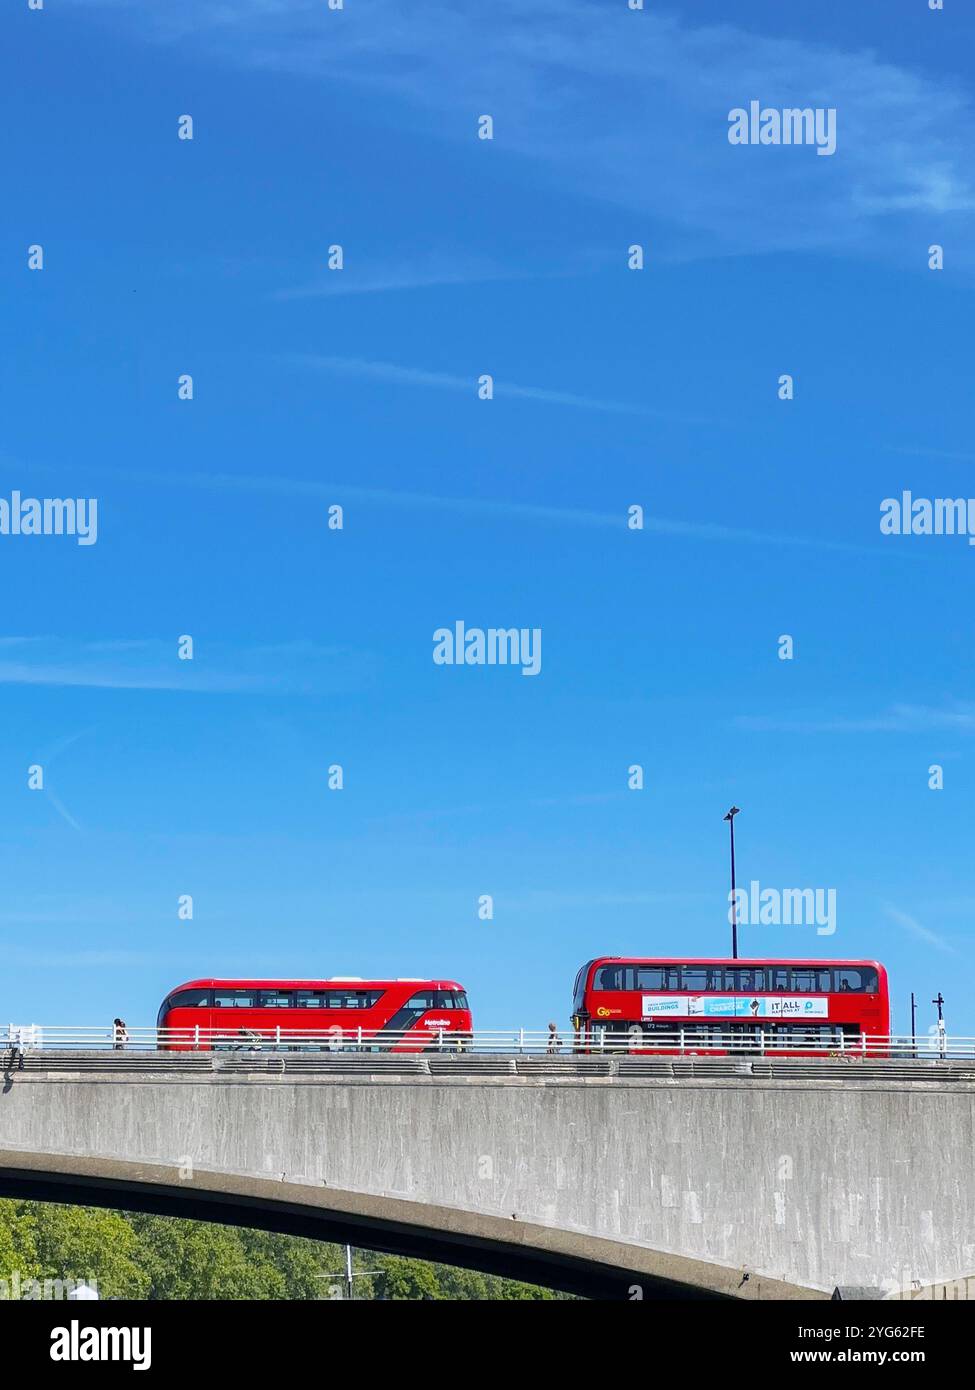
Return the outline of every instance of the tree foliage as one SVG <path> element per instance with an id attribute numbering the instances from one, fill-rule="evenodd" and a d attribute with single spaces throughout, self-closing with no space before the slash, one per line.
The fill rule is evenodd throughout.
<path id="1" fill-rule="evenodd" d="M 38 1262 L 34 1237 L 34 1218 L 31 1211 L 25 1209 L 32 1205 L 3 1198 L 0 1202 L 0 1277 L 8 1291 L 15 1272 L 22 1284 L 38 1277 L 40 1270 Z"/>
<path id="2" fill-rule="evenodd" d="M 178 1218 L 18 1200 L 0 1200 L 0 1297 L 42 1296 L 21 1291 L 52 1281 L 94 1282 L 102 1298 L 189 1300 L 333 1300 L 346 1295 L 345 1279 L 321 1277 L 344 1274 L 345 1248 L 313 1240 Z M 515 1281 L 410 1258 L 354 1252 L 355 1299 L 422 1300 L 549 1299 L 560 1295 Z"/>
<path id="3" fill-rule="evenodd" d="M 40 1203 L 23 1203 L 33 1220 L 34 1243 L 41 1279 L 70 1280 L 95 1284 L 102 1298 L 146 1298 L 150 1281 L 142 1264 L 140 1242 L 130 1223 L 122 1213 L 96 1208 Z"/>

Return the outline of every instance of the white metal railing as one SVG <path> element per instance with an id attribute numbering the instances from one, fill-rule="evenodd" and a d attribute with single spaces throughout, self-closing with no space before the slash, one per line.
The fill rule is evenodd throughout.
<path id="1" fill-rule="evenodd" d="M 828 1042 L 797 1027 L 787 1036 L 759 1029 L 752 1034 L 714 1032 L 699 1036 L 680 1026 L 666 1032 L 645 1031 L 639 1036 L 598 1029 L 576 1033 L 568 1030 L 554 1042 L 547 1030 L 522 1029 L 461 1031 L 426 1027 L 395 1032 L 359 1027 L 298 1030 L 281 1027 L 259 1029 L 194 1027 L 178 1028 L 131 1027 L 120 1042 L 112 1026 L 16 1025 L 0 1025 L 0 1050 L 14 1055 L 47 1050 L 115 1050 L 126 1053 L 154 1051 L 195 1052 L 254 1052 L 401 1053 L 427 1051 L 515 1055 L 558 1055 L 562 1056 L 648 1054 L 695 1056 L 726 1054 L 748 1057 L 799 1054 L 846 1059 L 882 1058 L 926 1061 L 975 1059 L 975 1037 L 918 1035 L 845 1036 L 838 1032 Z"/>

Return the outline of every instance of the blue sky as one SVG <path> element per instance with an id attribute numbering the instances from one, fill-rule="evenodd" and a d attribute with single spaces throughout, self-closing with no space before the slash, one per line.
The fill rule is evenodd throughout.
<path id="1" fill-rule="evenodd" d="M 727 806 L 738 803 L 739 878 L 767 886 L 836 888 L 837 934 L 824 939 L 810 927 L 749 927 L 742 950 L 755 955 L 877 957 L 889 966 L 898 1028 L 908 1027 L 907 999 L 945 992 L 950 1029 L 974 1035 L 972 550 L 961 537 L 881 537 L 883 497 L 975 495 L 970 421 L 975 209 L 972 8 L 898 0 L 833 8 L 655 2 L 640 14 L 613 0 L 348 0 L 340 13 L 315 0 L 48 0 L 40 13 L 12 0 L 4 12 L 5 203 L 0 266 L 5 313 L 0 494 L 98 497 L 98 540 L 0 536 L 5 612 L 0 643 L 0 917 L 6 937 L 0 1016 L 19 1022 L 149 1023 L 169 986 L 199 974 L 447 975 L 465 983 L 482 1027 L 565 1023 L 575 969 L 595 953 L 718 954 L 727 950 Z M 728 111 L 750 102 L 837 108 L 837 152 L 728 144 Z M 454 623 L 543 629 L 543 671 L 433 665 L 432 632 Z M 644 272 L 626 269 L 631 243 L 648 248 Z M 642 533 L 624 525 L 630 504 L 647 510 Z M 194 636 L 194 662 L 176 660 L 179 635 Z M 344 246 L 345 270 L 325 269 L 330 244 Z M 630 764 L 644 764 L 645 790 L 626 788 Z M 494 921 L 477 919 L 478 895 L 494 895 Z M 176 399 L 180 373 L 194 376 L 193 402 Z M 476 398 L 482 372 L 496 378 L 495 400 Z M 45 791 L 27 790 L 32 763 L 45 766 Z M 327 790 L 329 764 L 343 764 L 345 789 Z M 345 507 L 344 531 L 327 530 L 329 505 Z M 795 637 L 795 661 L 776 658 L 782 633 Z M 945 246 L 945 270 L 928 270 L 930 244 Z M 31 244 L 44 245 L 44 271 L 26 269 Z M 794 375 L 795 400 L 778 400 L 780 374 Z M 176 139 L 180 115 L 194 116 L 193 142 Z M 476 139 L 482 113 L 494 117 L 494 141 Z M 190 893 L 195 919 L 178 920 L 177 897 Z"/>

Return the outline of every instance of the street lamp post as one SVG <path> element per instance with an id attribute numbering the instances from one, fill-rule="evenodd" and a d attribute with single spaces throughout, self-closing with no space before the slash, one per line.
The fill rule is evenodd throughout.
<path id="1" fill-rule="evenodd" d="M 342 1280 L 346 1287 L 346 1300 L 354 1300 L 354 1280 L 360 1278 L 372 1278 L 384 1276 L 385 1271 L 354 1271 L 352 1265 L 352 1246 L 347 1244 L 345 1248 L 345 1269 L 341 1272 L 318 1274 L 315 1278 L 334 1280 Z"/>
<path id="2" fill-rule="evenodd" d="M 938 1029 L 939 1051 L 940 1057 L 944 1059 L 946 1052 L 946 1037 L 943 1014 L 943 1006 L 945 1002 L 940 990 L 938 996 L 931 1001 L 937 1006 L 938 1012 Z"/>
<path id="3" fill-rule="evenodd" d="M 736 892 L 734 825 L 734 817 L 741 812 L 739 807 L 733 805 L 729 811 L 723 819 L 729 823 L 730 831 L 731 871 L 732 935 L 732 959 L 738 959 L 738 937 L 737 932 L 738 908 Z"/>

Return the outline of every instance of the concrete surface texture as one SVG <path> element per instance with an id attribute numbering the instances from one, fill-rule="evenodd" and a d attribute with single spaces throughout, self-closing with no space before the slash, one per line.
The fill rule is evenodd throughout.
<path id="1" fill-rule="evenodd" d="M 706 1293 L 743 1298 L 828 1298 L 836 1287 L 890 1292 L 963 1280 L 975 1271 L 975 1086 L 972 1082 L 721 1079 L 323 1075 L 207 1070 L 139 1071 L 133 1058 L 124 1072 L 7 1071 L 0 1096 L 0 1190 L 183 1212 L 321 1234 L 584 1288 L 587 1274 L 631 1298 Z"/>

